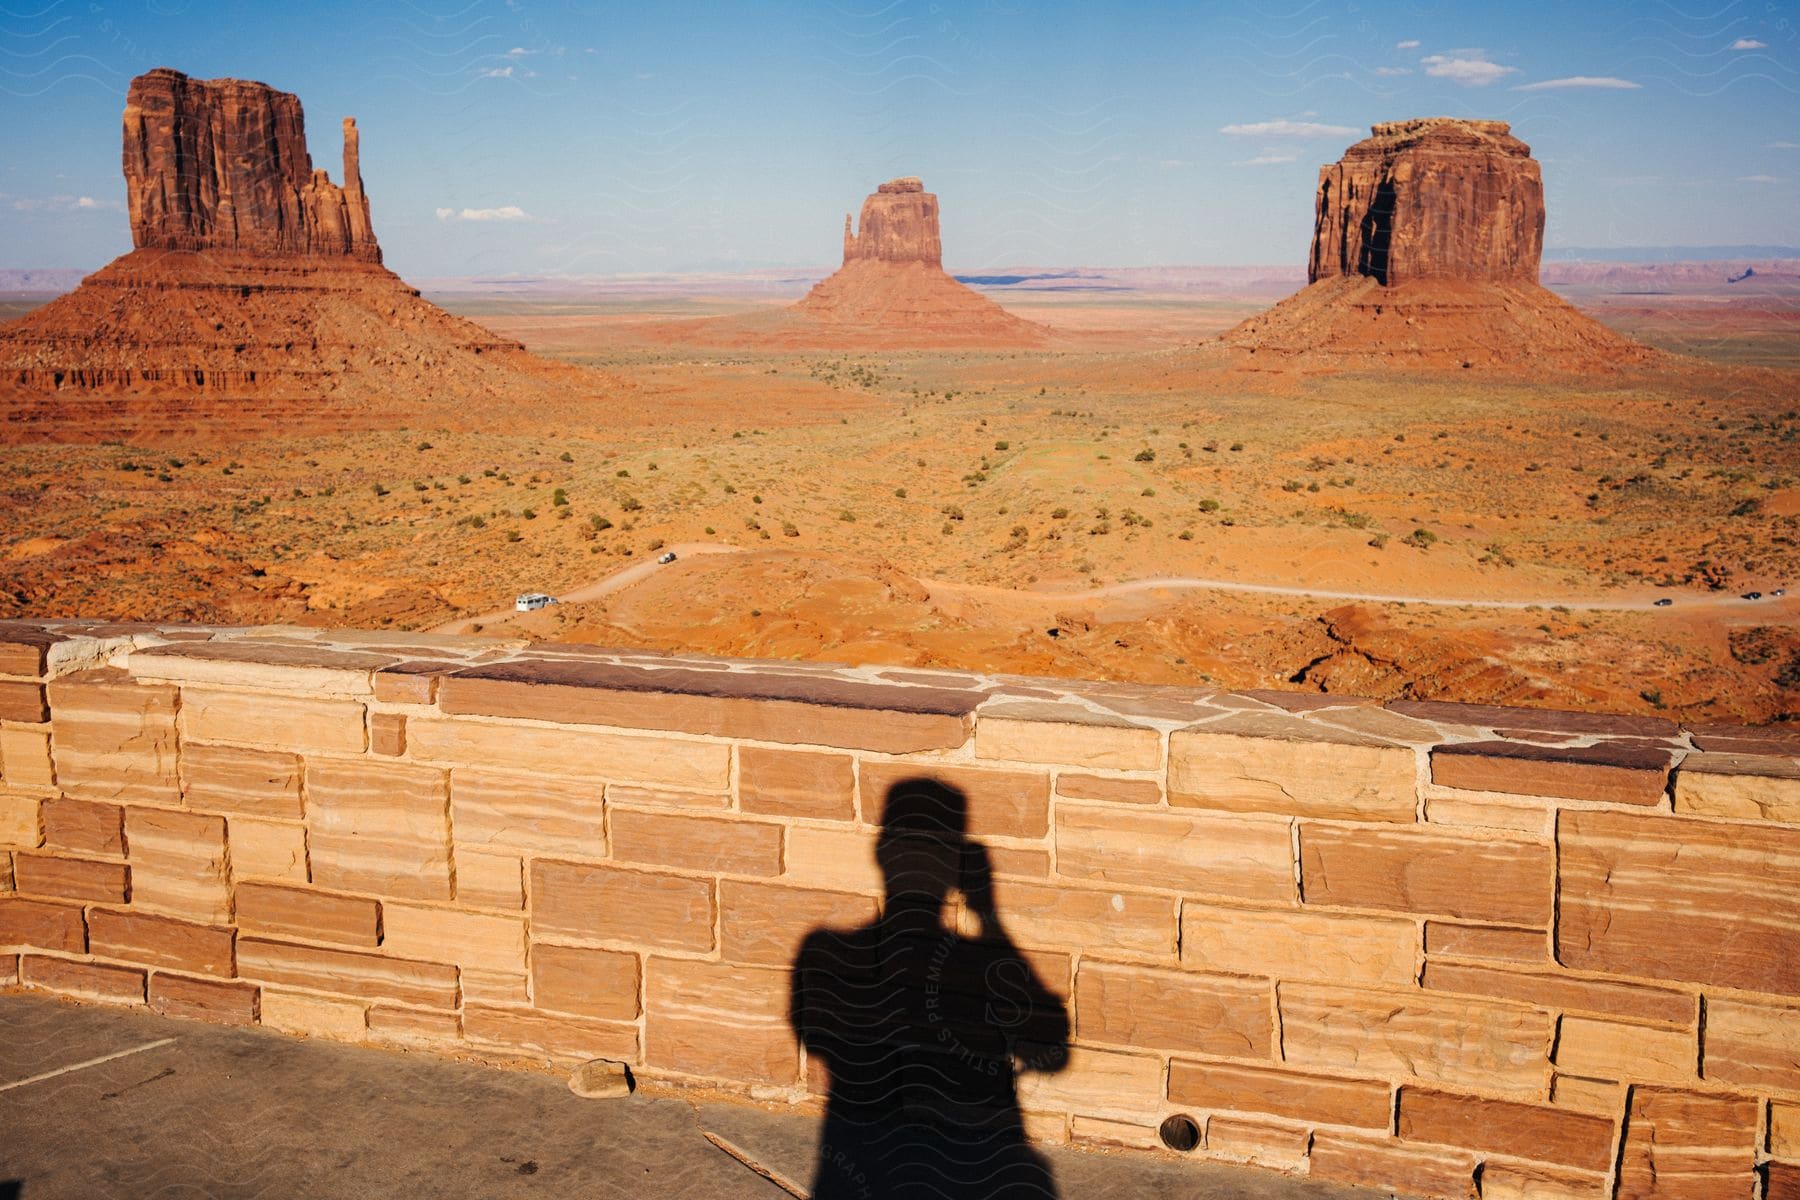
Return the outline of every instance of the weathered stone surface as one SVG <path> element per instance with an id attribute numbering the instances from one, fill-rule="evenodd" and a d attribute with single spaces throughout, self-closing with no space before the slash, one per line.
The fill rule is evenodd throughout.
<path id="1" fill-rule="evenodd" d="M 530 875 L 531 921 L 534 935 L 591 940 L 616 940 L 669 949 L 705 952 L 713 949 L 714 884 L 709 880 L 606 866 L 539 860 L 532 862 Z"/>
<path id="2" fill-rule="evenodd" d="M 1757 1104 L 1750 1099 L 1645 1087 L 1633 1088 L 1617 1172 L 1617 1200 L 1740 1200 L 1750 1192 L 1754 1169 Z"/>
<path id="3" fill-rule="evenodd" d="M 1450 796 L 1432 795 L 1426 800 L 1426 820 L 1433 825 L 1442 827 L 1505 831 L 1540 839 L 1550 837 L 1553 826 L 1554 803 L 1546 798 L 1534 798 L 1524 802 L 1510 801 L 1486 794 L 1458 793 Z"/>
<path id="4" fill-rule="evenodd" d="M 646 967 L 645 1061 L 652 1066 L 686 1074 L 770 1084 L 790 1084 L 799 1078 L 799 1050 L 788 1020 L 789 970 L 670 959 L 652 956 Z"/>
<path id="5" fill-rule="evenodd" d="M 1626 1085 L 1613 1081 L 1588 1079 L 1559 1073 L 1552 1077 L 1551 1101 L 1558 1106 L 1576 1111 L 1615 1118 L 1624 1112 Z"/>
<path id="6" fill-rule="evenodd" d="M 602 1059 L 594 1059 L 579 1065 L 571 1072 L 569 1083 L 570 1091 L 580 1097 L 590 1099 L 613 1099 L 629 1095 L 632 1089 L 629 1072 L 626 1063 Z"/>
<path id="7" fill-rule="evenodd" d="M 1551 958 L 1548 938 L 1544 930 L 1504 926 L 1472 925 L 1429 919 L 1425 925 L 1425 949 L 1427 954 L 1528 964 L 1548 964 Z"/>
<path id="8" fill-rule="evenodd" d="M 1158 1056 L 1074 1046 L 1068 1048 L 1066 1065 L 1057 1072 L 1026 1072 L 1017 1080 L 1020 1106 L 1032 1111 L 1079 1111 L 1099 1116 L 1124 1116 L 1160 1113 L 1164 1107 L 1161 1097 L 1163 1078 L 1162 1060 Z M 1045 1051 L 1021 1042 L 1019 1055 L 1028 1061 Z"/>
<path id="9" fill-rule="evenodd" d="M 1185 967 L 1247 975 L 1266 975 L 1286 980 L 1408 986 L 1417 975 L 1418 931 L 1412 920 L 1314 913 L 1290 909 L 1252 909 L 1206 904 L 1189 900 L 1182 905 L 1180 955 Z"/>
<path id="10" fill-rule="evenodd" d="M 1790 757 L 1720 753 L 1699 753 L 1686 756 L 1675 776 L 1674 805 L 1677 812 L 1694 815 L 1778 821 L 1789 824 L 1800 824 L 1800 761 Z"/>
<path id="11" fill-rule="evenodd" d="M 35 948 L 77 954 L 86 951 L 86 926 L 80 905 L 64 904 L 6 896 L 0 898 L 0 945 Z"/>
<path id="12" fill-rule="evenodd" d="M 96 800 L 178 804 L 175 722 L 178 693 L 172 686 L 137 684 L 121 670 L 109 668 L 74 673 L 52 681 L 48 689 L 55 712 L 52 735 L 58 786 L 69 795 Z"/>
<path id="13" fill-rule="evenodd" d="M 130 674 L 139 679 L 180 684 L 262 688 L 312 696 L 349 695 L 362 697 L 371 693 L 370 672 L 394 661 L 390 656 L 334 647 L 323 643 L 255 638 L 243 638 L 217 641 L 183 641 L 134 650 L 128 659 Z"/>
<path id="14" fill-rule="evenodd" d="M 1156 1124 L 1094 1117 L 1077 1113 L 1070 1118 L 1070 1140 L 1075 1143 L 1083 1143 L 1106 1147 L 1124 1147 L 1143 1150 L 1155 1150 L 1161 1146 Z"/>
<path id="15" fill-rule="evenodd" d="M 1764 826 L 1750 838 L 1742 825 L 1620 813 L 1564 811 L 1559 818 L 1559 893 L 1556 955 L 1563 964 L 1579 969 L 1739 988 L 1781 995 L 1800 995 L 1800 882 L 1800 830 Z"/>
<path id="16" fill-rule="evenodd" d="M 1682 1084 L 1698 1080 L 1699 1043 L 1694 1029 L 1671 1029 L 1601 1019 L 1565 1016 L 1561 1019 L 1554 1060 L 1559 1071 L 1589 1078 Z"/>
<path id="17" fill-rule="evenodd" d="M 609 783 L 605 789 L 605 801 L 609 808 L 620 806 L 635 808 L 669 808 L 696 811 L 724 812 L 732 807 L 730 794 L 726 792 L 700 792 L 631 784 Z"/>
<path id="18" fill-rule="evenodd" d="M 14 887 L 19 893 L 67 900 L 124 903 L 129 895 L 129 869 L 123 863 L 46 854 L 21 852 L 13 855 Z"/>
<path id="19" fill-rule="evenodd" d="M 1574 1170 L 1531 1163 L 1489 1160 L 1483 1164 L 1480 1182 L 1482 1200 L 1610 1200 L 1611 1190 L 1608 1173 Z"/>
<path id="20" fill-rule="evenodd" d="M 227 249 L 269 255 L 343 255 L 373 261 L 380 259 L 359 172 L 358 135 L 352 118 L 344 118 L 344 184 L 340 187 L 310 165 L 300 99 L 262 84 L 234 79 L 198 80 L 167 68 L 157 68 L 132 80 L 123 117 L 123 157 L 133 242 L 136 247 L 172 250 Z"/>
<path id="21" fill-rule="evenodd" d="M 1209 1155 L 1287 1171 L 1298 1171 L 1305 1167 L 1311 1139 L 1309 1129 L 1268 1122 L 1215 1115 L 1206 1122 L 1206 1145 Z"/>
<path id="22" fill-rule="evenodd" d="M 1476 1156 L 1466 1151 L 1444 1147 L 1413 1146 L 1389 1140 L 1338 1133 L 1317 1132 L 1314 1137 L 1309 1163 L 1309 1178 L 1387 1190 L 1437 1200 L 1471 1200 L 1476 1194 L 1475 1180 Z"/>
<path id="23" fill-rule="evenodd" d="M 1550 846 L 1531 842 L 1494 839 L 1477 840 L 1409 830 L 1329 826 L 1305 822 L 1300 829 L 1301 891 L 1308 905 L 1338 905 L 1460 917 L 1471 920 L 1519 924 L 1541 924 L 1549 922 L 1554 894 L 1554 855 Z"/>
<path id="24" fill-rule="evenodd" d="M 850 217 L 846 214 L 843 263 L 870 258 L 886 262 L 917 262 L 941 267 L 941 246 L 939 233 L 937 196 L 924 191 L 922 181 L 916 177 L 901 177 L 882 184 L 864 201 L 857 229 L 853 236 Z"/>
<path id="25" fill-rule="evenodd" d="M 1169 801 L 1176 805 L 1327 818 L 1413 822 L 1416 809 L 1416 752 L 1362 735 L 1287 718 L 1242 713 L 1170 735 Z"/>
<path id="26" fill-rule="evenodd" d="M 592 781 L 494 773 L 476 768 L 456 768 L 451 771 L 451 802 L 455 835 L 458 846 L 476 846 L 602 857 L 607 851 L 604 817 L 603 785 Z"/>
<path id="27" fill-rule="evenodd" d="M 455 898 L 459 904 L 516 911 L 524 907 L 524 861 L 518 854 L 492 853 L 458 846 L 454 851 L 455 879 Z"/>
<path id="28" fill-rule="evenodd" d="M 1363 991 L 1304 984 L 1281 984 L 1278 993 L 1284 1058 L 1301 1069 L 1381 1072 L 1455 1086 L 1473 1087 L 1527 1099 L 1542 1096 L 1547 1083 L 1553 1020 L 1548 1014 L 1521 1006 L 1400 991 Z"/>
<path id="29" fill-rule="evenodd" d="M 1550 1009 L 1595 1013 L 1626 1018 L 1681 1024 L 1696 1020 L 1696 1001 L 1692 995 L 1634 983 L 1588 980 L 1548 971 L 1531 972 L 1429 960 L 1421 974 L 1424 988 L 1519 1001 Z"/>
<path id="30" fill-rule="evenodd" d="M 369 714 L 369 745 L 371 753 L 387 756 L 400 756 L 406 752 L 406 717 L 400 714 L 376 712 Z"/>
<path id="31" fill-rule="evenodd" d="M 381 943 L 381 917 L 379 904 L 374 899 L 336 894 L 316 889 L 244 881 L 236 887 L 237 922 L 243 931 L 372 948 Z"/>
<path id="32" fill-rule="evenodd" d="M 1064 772 L 1058 775 L 1055 785 L 1056 795 L 1062 798 L 1132 804 L 1159 804 L 1162 798 L 1162 789 L 1158 781 L 1146 779 L 1122 779 Z"/>
<path id="33" fill-rule="evenodd" d="M 382 668 L 372 676 L 373 697 L 378 702 L 427 705 L 435 702 L 438 681 L 451 668 L 447 663 L 434 660 L 401 663 Z"/>
<path id="34" fill-rule="evenodd" d="M 526 925 L 519 915 L 468 912 L 458 909 L 386 901 L 382 902 L 382 947 L 385 953 L 433 962 L 446 962 L 493 971 L 524 973 L 526 969 Z"/>
<path id="35" fill-rule="evenodd" d="M 457 968 L 446 964 L 411 961 L 352 951 L 269 941 L 247 937 L 238 939 L 238 973 L 246 979 L 345 994 L 364 1000 L 382 999 L 440 1009 L 454 1009 L 457 1004 Z"/>
<path id="36" fill-rule="evenodd" d="M 119 805 L 64 797 L 54 797 L 43 801 L 41 811 L 44 845 L 62 851 L 110 856 L 124 856 L 123 810 Z"/>
<path id="37" fill-rule="evenodd" d="M 860 768 L 860 787 L 864 820 L 872 824 L 878 821 L 891 791 L 919 779 L 961 791 L 967 800 L 967 830 L 973 836 L 1043 837 L 1048 830 L 1049 776 L 1047 772 L 975 768 L 927 766 L 905 763 L 863 761 Z"/>
<path id="38" fill-rule="evenodd" d="M 1049 763 L 1093 769 L 1153 771 L 1162 765 L 1161 735 L 1153 728 L 1141 727 L 1117 717 L 1100 716 L 1078 706 L 1027 702 L 990 703 L 979 711 L 976 736 L 976 757 L 1036 764 Z"/>
<path id="39" fill-rule="evenodd" d="M 1396 700 L 1387 702 L 1386 709 L 1421 720 L 1470 727 L 1580 735 L 1615 735 L 1648 739 L 1674 737 L 1680 732 L 1675 722 L 1663 718 L 1537 708 L 1521 708 L 1439 701 Z"/>
<path id="40" fill-rule="evenodd" d="M 302 818 L 300 789 L 301 763 L 299 756 L 288 752 L 186 742 L 182 747 L 180 773 L 184 801 L 190 808 L 295 820 Z"/>
<path id="41" fill-rule="evenodd" d="M 1173 897 L 1081 888 L 1062 883 L 1042 884 L 1012 879 L 996 879 L 992 893 L 1003 926 L 1016 943 L 1049 947 L 1081 946 L 1098 955 L 1113 950 L 1174 960 L 1177 941 L 1177 902 Z M 980 930 L 971 915 L 965 915 L 961 930 L 972 937 Z"/>
<path id="42" fill-rule="evenodd" d="M 1765 1181 L 1764 1200 L 1800 1200 L 1800 1163 L 1771 1161 L 1763 1165 Z"/>
<path id="43" fill-rule="evenodd" d="M 1057 871 L 1065 877 L 1277 903 L 1291 902 L 1295 896 L 1290 822 L 1283 819 L 1252 816 L 1216 816 L 1066 804 L 1058 804 L 1056 820 Z"/>
<path id="44" fill-rule="evenodd" d="M 444 770 L 379 762 L 344 763 L 313 759 L 307 763 L 305 775 L 310 858 L 314 879 L 324 887 L 427 900 L 448 900 L 451 895 L 448 779 Z"/>
<path id="45" fill-rule="evenodd" d="M 149 978 L 148 997 L 151 1008 L 165 1016 L 235 1025 L 255 1025 L 259 1019 L 259 989 L 253 984 L 215 979 L 194 978 L 157 971 Z"/>
<path id="46" fill-rule="evenodd" d="M 49 652 L 52 647 L 68 639 L 64 636 L 25 622 L 7 621 L 0 623 L 0 674 L 15 676 L 40 677 L 46 673 Z"/>
<path id="47" fill-rule="evenodd" d="M 621 810 L 611 816 L 612 854 L 616 860 L 710 872 L 771 877 L 782 873 L 783 827 L 772 822 Z"/>
<path id="48" fill-rule="evenodd" d="M 1622 804 L 1657 805 L 1666 791 L 1673 754 L 1665 749 L 1603 742 L 1589 747 L 1544 746 L 1510 740 L 1441 745 L 1431 752 L 1432 782 L 1442 786 L 1471 790 L 1558 797 Z"/>
<path id="49" fill-rule="evenodd" d="M 1800 1162 L 1800 1101 L 1786 1102 L 1777 1100 L 1771 1103 L 1769 1115 L 1769 1150 L 1774 1156 Z"/>
<path id="50" fill-rule="evenodd" d="M 323 699 L 188 687 L 183 689 L 179 726 L 184 743 L 190 741 L 250 744 L 292 751 L 362 754 L 367 746 L 363 704 L 355 700 Z"/>
<path id="51" fill-rule="evenodd" d="M 1397 1128 L 1400 1138 L 1522 1158 L 1603 1173 L 1611 1166 L 1615 1126 L 1612 1120 L 1578 1115 L 1548 1106 L 1490 1099 L 1405 1085 L 1398 1093 Z"/>
<path id="52" fill-rule="evenodd" d="M 744 745 L 738 752 L 740 804 L 744 811 L 781 816 L 847 820 L 855 818 L 855 782 L 854 761 L 849 755 L 779 750 Z"/>
<path id="53" fill-rule="evenodd" d="M 850 892 L 881 893 L 885 884 L 875 856 L 878 834 L 862 828 L 828 828 L 793 826 L 786 831 L 787 845 L 783 881 L 799 886 Z"/>
<path id="54" fill-rule="evenodd" d="M 40 818 L 40 800 L 34 796 L 0 791 L 0 845 L 22 848 L 35 848 L 44 842 L 43 827 Z"/>
<path id="55" fill-rule="evenodd" d="M 870 684 L 849 680 L 766 671 L 754 673 L 676 668 L 643 669 L 588 661 L 533 659 L 462 669 L 440 682 L 438 702 L 443 712 L 478 716 L 536 718 L 552 712 L 563 723 L 653 730 L 898 753 L 958 747 L 967 740 L 978 693 Z"/>
<path id="56" fill-rule="evenodd" d="M 1785 757 L 1800 757 L 1800 731 L 1776 726 L 1748 726 L 1714 723 L 1687 725 L 1693 744 L 1702 752 Z"/>
<path id="57" fill-rule="evenodd" d="M 377 1038 L 395 1043 L 446 1046 L 453 1046 L 461 1041 L 461 1022 L 458 1013 L 377 1003 L 371 1006 L 367 1014 L 368 1033 Z"/>
<path id="58" fill-rule="evenodd" d="M 463 1011 L 464 1030 L 469 1039 L 491 1043 L 514 1049 L 532 1051 L 562 1060 L 604 1058 L 628 1062 L 640 1061 L 638 1028 L 632 1025 L 483 1004 L 465 1004 Z"/>
<path id="59" fill-rule="evenodd" d="M 265 987 L 260 990 L 260 1023 L 266 1027 L 292 1034 L 323 1037 L 345 1041 L 363 1041 L 367 1036 L 366 1003 L 356 1000 L 319 996 Z"/>
<path id="60" fill-rule="evenodd" d="M 537 942 L 531 949 L 532 998 L 535 1007 L 612 1020 L 633 1021 L 640 1015 L 641 960 L 638 954 L 612 950 L 566 946 Z"/>
<path id="61" fill-rule="evenodd" d="M 23 985 L 109 1003 L 143 1004 L 145 1000 L 146 977 L 144 970 L 102 963 L 87 963 L 26 953 L 20 957 L 20 980 Z"/>
<path id="62" fill-rule="evenodd" d="M 234 882 L 254 877 L 304 883 L 310 880 L 305 826 L 296 822 L 268 821 L 235 815 L 228 820 L 231 874 Z"/>
<path id="63" fill-rule="evenodd" d="M 1135 1048 L 1241 1057 L 1268 1057 L 1272 1050 L 1273 1032 L 1269 982 L 1103 963 L 1089 960 L 1076 971 L 1077 1035 L 1085 1042 L 1111 1043 Z"/>
<path id="64" fill-rule="evenodd" d="M 412 759 L 458 765 L 476 763 L 494 770 L 590 779 L 609 779 L 714 792 L 725 790 L 729 782 L 730 745 L 581 729 L 514 726 L 459 719 L 431 719 L 420 717 L 409 720 L 408 733 Z"/>
<path id="65" fill-rule="evenodd" d="M 41 723 L 49 720 L 49 710 L 44 687 L 41 683 L 11 680 L 0 680 L 0 720 L 28 723 Z"/>
<path id="66" fill-rule="evenodd" d="M 166 967 L 208 976 L 229 977 L 234 974 L 234 930 L 227 926 L 212 926 L 126 910 L 91 908 L 88 914 L 90 951 L 95 955 L 121 959 L 147 966 Z"/>
<path id="67" fill-rule="evenodd" d="M 1170 1103 L 1202 1109 L 1259 1113 L 1316 1124 L 1386 1129 L 1392 1113 L 1392 1089 L 1386 1082 L 1348 1079 L 1306 1073 L 1279 1066 L 1189 1061 L 1175 1057 L 1170 1066 L 1168 1089 Z"/>
<path id="68" fill-rule="evenodd" d="M 721 950 L 726 961 L 758 965 L 791 967 L 804 937 L 819 928 L 843 929 L 865 924 L 877 916 L 874 897 L 726 879 L 719 882 Z"/>
<path id="69" fill-rule="evenodd" d="M 134 905 L 162 909 L 203 922 L 224 924 L 231 919 L 231 895 L 227 871 L 226 822 L 219 816 L 138 808 L 127 808 L 125 825 Z"/>
<path id="70" fill-rule="evenodd" d="M 1800 1093 L 1800 1006 L 1774 1006 L 1708 995 L 1705 1005 L 1705 1028 L 1702 1074 L 1708 1081 L 1732 1087 Z"/>
<path id="71" fill-rule="evenodd" d="M 50 733 L 18 728 L 0 728 L 0 779 L 9 788 L 22 791 L 48 791 L 56 785 L 51 753 Z"/>

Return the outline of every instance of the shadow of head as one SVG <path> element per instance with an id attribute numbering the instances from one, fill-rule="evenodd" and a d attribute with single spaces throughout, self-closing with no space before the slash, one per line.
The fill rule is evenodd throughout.
<path id="1" fill-rule="evenodd" d="M 924 909 L 939 912 L 954 888 L 970 889 L 973 863 L 980 849 L 967 838 L 968 802 L 963 791 L 937 780 L 916 776 L 893 784 L 885 796 L 875 854 L 883 879 L 889 910 Z"/>

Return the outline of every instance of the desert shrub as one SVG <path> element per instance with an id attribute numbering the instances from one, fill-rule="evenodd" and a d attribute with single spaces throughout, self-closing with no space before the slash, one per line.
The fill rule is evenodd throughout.
<path id="1" fill-rule="evenodd" d="M 1007 451 L 1010 447 L 1010 442 L 1006 440 L 999 440 L 994 445 L 995 451 Z"/>
<path id="2" fill-rule="evenodd" d="M 1070 513 L 1068 507 L 1059 506 L 1052 510 L 1051 515 L 1052 519 L 1061 520 L 1066 519 Z"/>
<path id="3" fill-rule="evenodd" d="M 895 489 L 893 494 L 896 498 L 905 499 L 907 496 L 907 491 L 903 486 Z"/>
<path id="4" fill-rule="evenodd" d="M 789 521 L 782 522 L 782 532 L 785 537 L 798 537 L 800 532 L 796 525 Z"/>
<path id="5" fill-rule="evenodd" d="M 1199 511 L 1206 513 L 1210 513 L 1218 511 L 1222 505 L 1216 499 L 1208 498 L 1200 501 L 1198 505 Z"/>
<path id="6" fill-rule="evenodd" d="M 643 507 L 642 503 L 634 497 L 628 496 L 623 498 L 619 502 L 619 506 L 623 512 L 635 512 L 640 511 Z"/>
<path id="7" fill-rule="evenodd" d="M 559 457 L 559 460 L 564 463 L 573 463 L 573 457 L 571 453 L 565 450 Z"/>
<path id="8" fill-rule="evenodd" d="M 1134 454 L 1134 461 L 1138 462 L 1147 463 L 1155 461 L 1156 456 L 1154 450 L 1149 448 L 1145 448 Z"/>
<path id="9" fill-rule="evenodd" d="M 372 491 L 375 496 L 382 497 L 389 494 L 389 490 L 382 484 L 378 482 L 372 485 Z"/>
<path id="10" fill-rule="evenodd" d="M 1401 540 L 1406 544 L 1414 546 L 1422 550 L 1427 549 L 1440 539 L 1430 530 L 1420 527 Z"/>
<path id="11" fill-rule="evenodd" d="M 510 543 L 515 543 L 522 540 L 522 534 L 516 529 L 506 530 L 505 540 Z"/>
<path id="12" fill-rule="evenodd" d="M 554 506 L 559 507 L 566 506 L 569 502 L 564 488 L 558 488 L 554 490 L 552 502 Z"/>

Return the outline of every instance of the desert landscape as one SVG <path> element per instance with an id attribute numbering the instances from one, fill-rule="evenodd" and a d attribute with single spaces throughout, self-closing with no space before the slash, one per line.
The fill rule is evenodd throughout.
<path id="1" fill-rule="evenodd" d="M 915 178 L 881 184 L 845 228 L 843 267 L 796 298 L 794 284 L 705 279 L 627 287 L 577 280 L 508 287 L 446 282 L 434 305 L 382 267 L 361 184 L 355 122 L 345 121 L 345 188 L 313 176 L 235 181 L 236 194 L 277 197 L 226 235 L 194 178 L 194 140 L 236 122 L 303 139 L 293 98 L 250 83 L 203 84 L 160 70 L 134 83 L 124 136 L 135 250 L 58 300 L 16 300 L 0 336 L 11 518 L 0 553 L 0 614 L 466 631 L 718 654 L 1642 712 L 1762 722 L 1800 713 L 1800 641 L 1785 584 L 1800 577 L 1800 414 L 1794 409 L 1800 264 L 1709 264 L 1544 271 L 1576 305 L 1537 283 L 1544 201 L 1530 151 L 1496 121 L 1384 125 L 1322 173 L 1308 287 L 1282 300 L 1293 270 L 1027 270 L 968 287 L 943 271 L 936 198 Z M 1429 166 L 1433 174 L 1390 219 L 1403 234 L 1373 248 L 1362 211 L 1384 178 Z M 535 590 L 563 598 L 553 609 L 514 615 L 511 597 Z M 292 145 L 260 161 L 303 161 Z"/>

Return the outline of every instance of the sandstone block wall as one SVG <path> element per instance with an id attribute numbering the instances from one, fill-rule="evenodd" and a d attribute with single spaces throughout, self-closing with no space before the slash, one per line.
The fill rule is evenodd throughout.
<path id="1" fill-rule="evenodd" d="M 882 795 L 899 780 L 926 775 L 967 795 L 969 832 L 992 860 L 994 908 L 1020 959 L 1065 1007 L 1070 1046 L 1051 1072 L 1020 1074 L 1019 1101 L 1034 1138 L 1154 1148 L 1163 1118 L 1187 1113 L 1202 1133 L 1195 1153 L 1432 1197 L 1791 1198 L 1800 1194 L 1800 733 L 1569 713 L 695 658 L 482 640 L 299 630 L 0 623 L 0 983 L 311 1036 L 550 1060 L 623 1059 L 646 1078 L 697 1081 L 809 1105 L 828 1083 L 790 1027 L 793 963 L 809 933 L 866 925 L 885 904 L 875 853 Z M 952 916 L 968 937 L 985 936 L 980 908 L 964 896 Z"/>

